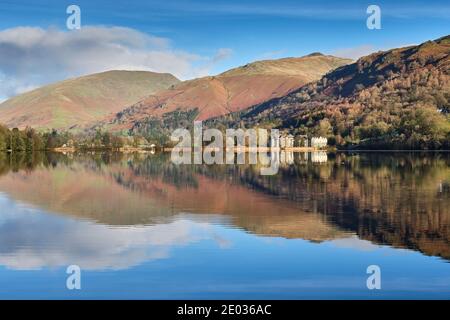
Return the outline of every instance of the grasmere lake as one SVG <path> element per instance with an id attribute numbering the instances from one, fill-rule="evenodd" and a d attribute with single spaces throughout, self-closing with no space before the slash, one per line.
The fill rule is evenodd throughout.
<path id="1" fill-rule="evenodd" d="M 450 298 L 450 153 L 378 153 L 294 154 L 285 156 L 277 176 L 261 176 L 257 165 L 174 165 L 169 154 L 38 154 L 0 154 L 0 298 L 165 299 L 211 299 L 394 298 Z M 67 269 L 71 264 L 81 267 L 81 290 L 67 290 Z M 373 264 L 381 269 L 381 290 L 367 289 L 367 268 Z"/>

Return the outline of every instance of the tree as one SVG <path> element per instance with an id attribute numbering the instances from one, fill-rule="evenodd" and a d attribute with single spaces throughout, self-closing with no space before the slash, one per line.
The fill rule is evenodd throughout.
<path id="1" fill-rule="evenodd" d="M 51 133 L 47 134 L 44 135 L 45 139 L 45 145 L 46 149 L 53 149 L 60 146 L 59 143 L 59 136 L 57 130 L 53 129 Z"/>
<path id="2" fill-rule="evenodd" d="M 10 134 L 8 128 L 4 127 L 5 126 L 0 125 L 0 151 L 2 151 L 6 150 L 8 146 L 9 136 Z"/>
<path id="3" fill-rule="evenodd" d="M 28 126 L 25 130 L 24 134 L 25 136 L 25 149 L 29 154 L 29 152 L 33 152 L 34 148 L 34 142 L 33 137 L 35 133 L 33 129 L 29 127 Z"/>
<path id="4" fill-rule="evenodd" d="M 10 147 L 12 151 L 21 152 L 26 150 L 26 147 L 24 139 L 22 134 L 19 130 L 18 128 L 14 128 L 12 131 L 10 139 Z"/>
<path id="5" fill-rule="evenodd" d="M 110 147 L 111 145 L 111 134 L 107 132 L 106 132 L 102 134 L 102 145 L 105 147 Z"/>
<path id="6" fill-rule="evenodd" d="M 327 137 L 331 134 L 332 128 L 332 127 L 328 119 L 323 119 L 321 120 L 320 120 L 318 129 L 317 133 L 318 135 L 323 137 Z"/>
<path id="7" fill-rule="evenodd" d="M 41 151 L 45 150 L 45 146 L 42 138 L 40 134 L 35 134 L 32 136 L 33 142 L 33 151 Z"/>
<path id="8" fill-rule="evenodd" d="M 26 149 L 27 152 L 40 151 L 44 149 L 44 145 L 41 137 L 39 133 L 38 133 L 33 129 L 29 127 L 27 127 L 24 132 Z"/>
<path id="9" fill-rule="evenodd" d="M 133 141 L 132 146 L 136 148 L 139 147 L 140 141 L 141 141 L 141 137 L 137 135 L 134 135 L 133 137 Z"/>
<path id="10" fill-rule="evenodd" d="M 404 114 L 401 120 L 399 130 L 405 137 L 405 139 L 409 146 L 413 148 L 423 148 L 428 146 L 439 147 L 443 144 L 445 144 L 450 131 L 450 124 L 447 118 L 436 110 L 434 107 L 423 105 L 419 105 Z"/>
<path id="11" fill-rule="evenodd" d="M 112 148 L 117 149 L 119 149 L 123 147 L 124 146 L 124 142 L 122 138 L 118 136 L 114 136 L 114 134 L 111 138 L 111 144 Z"/>

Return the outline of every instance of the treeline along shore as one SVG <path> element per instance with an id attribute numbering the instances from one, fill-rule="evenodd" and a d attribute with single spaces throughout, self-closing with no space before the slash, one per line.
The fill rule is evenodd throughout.
<path id="1" fill-rule="evenodd" d="M 62 152 L 85 151 L 103 151 L 126 152 L 159 151 L 171 151 L 175 149 L 179 149 L 176 142 L 172 141 L 167 136 L 163 143 L 160 139 L 153 139 L 151 137 L 134 133 L 124 134 L 116 134 L 100 130 L 92 131 L 88 133 L 74 133 L 70 131 L 59 131 L 54 129 L 49 131 L 43 132 L 34 129 L 30 127 L 21 130 L 17 128 L 10 129 L 5 126 L 0 124 L 0 152 L 21 152 L 50 151 Z M 333 150 L 353 150 L 357 149 L 374 150 L 395 150 L 400 149 L 409 150 L 416 149 L 406 144 L 401 148 L 381 148 L 376 144 L 371 146 L 366 144 L 356 145 L 352 145 L 348 148 L 343 148 L 335 144 L 331 136 L 328 140 L 328 146 L 317 147 L 301 144 L 289 147 L 283 147 L 280 149 L 296 152 L 302 152 L 313 151 L 318 149 Z M 448 150 L 450 141 L 439 145 L 433 144 L 423 145 L 418 149 L 425 150 Z M 253 150 L 247 146 L 234 145 L 236 146 L 232 149 L 238 152 L 252 152 Z M 211 147 L 208 142 L 204 142 L 202 147 L 206 150 Z M 264 152 L 265 148 L 258 147 L 258 152 Z"/>
<path id="2" fill-rule="evenodd" d="M 140 148 L 144 149 L 148 146 L 143 144 L 143 138 L 139 136 L 128 137 L 128 138 L 118 136 L 105 132 L 98 131 L 94 134 L 82 134 L 76 135 L 70 132 L 53 130 L 46 132 L 40 132 L 32 128 L 28 127 L 22 130 L 16 128 L 10 129 L 3 125 L 0 125 L 0 151 L 15 152 L 55 151 L 64 150 L 115 150 L 117 151 L 125 147 L 134 148 Z"/>

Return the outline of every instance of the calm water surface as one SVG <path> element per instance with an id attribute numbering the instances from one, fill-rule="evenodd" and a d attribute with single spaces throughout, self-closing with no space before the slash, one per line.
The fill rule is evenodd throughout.
<path id="1" fill-rule="evenodd" d="M 283 163 L 277 176 L 263 177 L 256 166 L 175 166 L 167 155 L 82 154 L 76 155 L 47 154 L 0 156 L 0 298 L 244 298 L 450 298 L 450 154 L 407 153 L 295 154 L 292 163 Z M 66 289 L 66 267 L 78 264 L 82 270 L 82 289 L 74 292 Z M 379 265 L 382 271 L 382 290 L 370 291 L 366 286 L 368 265 Z"/>

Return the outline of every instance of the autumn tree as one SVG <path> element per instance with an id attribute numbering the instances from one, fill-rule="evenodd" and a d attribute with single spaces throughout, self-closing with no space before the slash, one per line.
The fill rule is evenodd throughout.
<path id="1" fill-rule="evenodd" d="M 14 128 L 11 133 L 10 142 L 10 148 L 12 151 L 21 152 L 26 150 L 26 147 L 23 134 L 18 128 Z"/>

